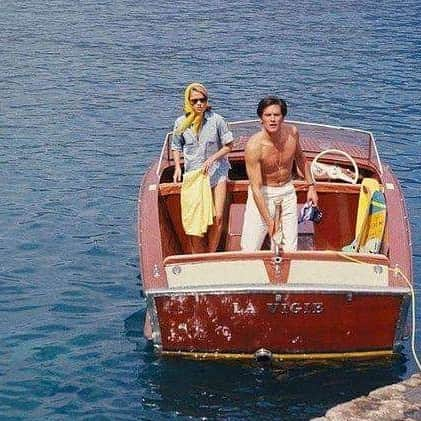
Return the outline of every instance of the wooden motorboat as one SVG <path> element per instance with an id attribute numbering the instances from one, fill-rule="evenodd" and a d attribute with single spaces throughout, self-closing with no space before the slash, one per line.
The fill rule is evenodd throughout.
<path id="1" fill-rule="evenodd" d="M 410 230 L 404 199 L 398 181 L 389 167 L 380 161 L 374 138 L 370 132 L 354 129 L 293 121 L 300 131 L 300 142 L 307 160 L 318 160 L 322 168 L 317 184 L 319 207 L 324 213 L 320 223 L 307 222 L 299 225 L 299 239 L 297 252 L 272 251 L 269 247 L 257 252 L 249 253 L 240 251 L 240 238 L 248 186 L 244 160 L 244 147 L 250 135 L 260 129 L 257 120 L 229 123 L 235 138 L 235 145 L 229 156 L 231 166 L 224 231 L 216 253 L 192 254 L 188 240 L 182 228 L 180 209 L 180 184 L 172 182 L 174 163 L 170 152 L 171 132 L 167 135 L 160 155 L 146 173 L 140 190 L 138 204 L 138 233 L 141 273 L 147 305 L 145 335 L 152 340 L 156 350 L 162 354 L 206 358 L 339 359 L 348 359 L 391 356 L 397 352 L 406 333 L 407 316 L 411 299 L 412 261 Z M 356 226 L 359 217 L 362 185 L 365 179 L 375 180 L 383 193 L 387 215 L 383 234 L 378 242 L 378 250 L 342 248 L 355 242 Z M 308 185 L 295 170 L 293 181 L 301 205 L 305 202 Z M 353 181 L 335 174 L 355 174 L 355 168 L 359 174 Z"/>

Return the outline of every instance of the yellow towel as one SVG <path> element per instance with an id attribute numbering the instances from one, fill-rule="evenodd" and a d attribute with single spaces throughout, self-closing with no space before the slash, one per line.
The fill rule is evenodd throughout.
<path id="1" fill-rule="evenodd" d="M 208 226 L 213 224 L 213 220 L 215 213 L 209 175 L 205 175 L 201 169 L 186 172 L 183 178 L 183 182 L 181 190 L 181 205 L 182 223 L 186 234 L 201 237 L 207 232 Z"/>

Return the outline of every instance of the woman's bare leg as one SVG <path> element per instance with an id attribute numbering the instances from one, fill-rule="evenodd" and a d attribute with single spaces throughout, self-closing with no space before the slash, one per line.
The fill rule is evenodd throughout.
<path id="1" fill-rule="evenodd" d="M 193 254 L 196 253 L 206 253 L 208 250 L 208 243 L 206 239 L 206 237 L 190 236 L 189 235 L 191 248 Z"/>
<path id="2" fill-rule="evenodd" d="M 215 209 L 215 213 L 214 224 L 209 227 L 208 234 L 208 252 L 215 252 L 218 246 L 222 232 L 224 211 L 226 194 L 227 185 L 226 181 L 218 183 L 212 190 Z"/>

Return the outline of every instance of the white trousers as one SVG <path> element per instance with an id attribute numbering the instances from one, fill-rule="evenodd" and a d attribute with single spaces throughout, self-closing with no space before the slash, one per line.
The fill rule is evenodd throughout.
<path id="1" fill-rule="evenodd" d="M 261 190 L 271 217 L 274 218 L 275 214 L 275 201 L 281 201 L 281 221 L 280 228 L 282 239 L 282 249 L 285 251 L 295 251 L 297 248 L 298 224 L 297 219 L 297 196 L 292 181 L 280 186 L 262 186 Z M 241 240 L 241 250 L 250 252 L 260 250 L 267 233 L 267 226 L 262 217 L 255 203 L 252 192 L 249 186 Z"/>

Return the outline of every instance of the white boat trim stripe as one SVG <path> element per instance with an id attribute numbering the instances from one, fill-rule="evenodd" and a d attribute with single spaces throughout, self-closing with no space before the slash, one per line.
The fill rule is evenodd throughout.
<path id="1" fill-rule="evenodd" d="M 287 292 L 292 293 L 325 294 L 334 294 L 357 293 L 367 294 L 390 295 L 395 295 L 410 294 L 410 289 L 401 287 L 397 288 L 393 287 L 383 287 L 385 288 L 375 287 L 369 288 L 369 287 L 334 285 L 322 286 L 309 283 L 310 284 L 294 285 L 294 286 L 286 284 L 280 285 L 269 284 L 265 285 L 252 284 L 248 286 L 234 286 L 230 285 L 214 287 L 196 287 L 167 289 L 152 289 L 144 292 L 146 296 L 152 295 L 156 296 L 163 295 L 186 294 L 191 294 L 202 293 L 220 295 L 230 293 L 283 293 Z"/>

